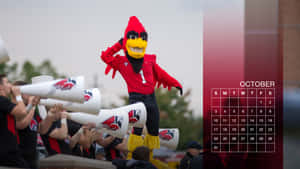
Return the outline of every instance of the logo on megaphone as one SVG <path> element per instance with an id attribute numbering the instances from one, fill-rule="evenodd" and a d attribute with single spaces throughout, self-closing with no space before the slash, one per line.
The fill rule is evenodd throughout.
<path id="1" fill-rule="evenodd" d="M 94 115 L 85 113 L 77 112 L 69 113 L 68 115 L 68 119 L 76 122 L 82 124 L 87 124 L 91 123 L 96 125 L 96 130 L 100 132 L 104 132 L 109 134 L 115 137 L 122 138 L 123 138 L 126 133 L 128 129 L 129 120 L 128 119 L 128 113 L 123 110 L 118 111 L 114 111 L 117 109 L 112 109 L 114 110 L 101 110 L 98 115 Z"/>
<path id="2" fill-rule="evenodd" d="M 20 86 L 20 89 L 22 94 L 26 94 L 34 96 L 38 96 L 48 98 L 57 99 L 67 101 L 82 103 L 84 102 L 84 77 L 82 76 L 77 76 L 79 77 L 75 77 L 63 79 L 49 81 L 45 81 L 40 83 L 36 83 L 27 85 Z"/>
<path id="3" fill-rule="evenodd" d="M 163 130 L 159 132 L 159 138 L 162 138 L 160 139 L 168 141 L 174 138 L 174 134 L 171 130 L 167 129 L 165 130 Z"/>
<path id="4" fill-rule="evenodd" d="M 135 123 L 139 121 L 140 120 L 141 110 L 132 110 L 128 113 L 129 117 L 129 123 Z"/>
<path id="5" fill-rule="evenodd" d="M 177 147 L 179 140 L 179 130 L 176 128 L 165 128 L 163 129 L 159 129 L 159 133 L 160 143 L 161 145 L 173 150 L 175 150 Z"/>
<path id="6" fill-rule="evenodd" d="M 122 126 L 123 118 L 119 116 L 113 116 L 107 119 L 103 122 L 102 123 L 102 124 L 104 128 L 114 130 L 114 131 L 120 129 Z"/>
<path id="7" fill-rule="evenodd" d="M 115 109 L 114 110 L 114 111 L 119 112 L 126 112 L 128 116 L 129 122 L 130 125 L 134 127 L 138 127 L 140 128 L 144 127 L 145 123 L 146 123 L 147 115 L 146 108 L 144 104 L 145 103 L 139 102 L 137 103 L 136 103 L 125 106 Z"/>
<path id="8" fill-rule="evenodd" d="M 65 90 L 69 90 L 73 88 L 76 84 L 76 80 L 69 78 L 61 80 L 54 84 L 54 86 L 56 89 Z"/>
<path id="9" fill-rule="evenodd" d="M 84 90 L 84 96 L 85 102 L 89 101 L 93 96 L 93 95 L 92 91 L 88 90 Z"/>
<path id="10" fill-rule="evenodd" d="M 61 104 L 65 110 L 74 111 L 84 112 L 92 114 L 98 114 L 101 107 L 101 95 L 99 89 L 95 88 L 92 89 L 90 89 L 84 90 L 83 95 L 85 101 L 83 102 L 85 103 L 79 103 L 66 101 L 54 99 L 41 99 L 40 102 L 41 105 L 49 106 L 51 107 L 55 105 L 56 104 Z"/>

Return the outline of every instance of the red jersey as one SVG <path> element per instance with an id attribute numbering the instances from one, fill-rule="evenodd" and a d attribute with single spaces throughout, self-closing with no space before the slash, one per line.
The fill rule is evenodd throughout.
<path id="1" fill-rule="evenodd" d="M 156 83 L 158 84 L 158 88 L 162 84 L 170 89 L 173 87 L 178 87 L 182 88 L 181 84 L 177 80 L 172 77 L 159 66 L 156 62 L 156 56 L 154 55 L 145 54 L 143 63 L 142 68 L 139 73 L 135 73 L 132 66 L 126 56 L 119 56 L 121 55 L 112 56 L 117 52 L 122 49 L 121 43 L 117 43 L 105 51 L 103 51 L 101 57 L 103 61 L 115 70 L 119 71 L 125 80 L 128 88 L 128 92 L 134 92 L 144 94 L 153 94 Z"/>

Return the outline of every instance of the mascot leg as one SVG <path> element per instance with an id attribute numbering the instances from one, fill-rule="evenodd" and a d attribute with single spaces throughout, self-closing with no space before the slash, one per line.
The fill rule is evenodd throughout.
<path id="1" fill-rule="evenodd" d="M 153 158 L 153 149 L 158 149 L 160 148 L 159 133 L 159 112 L 158 107 L 156 103 L 155 97 L 153 97 L 151 101 L 146 108 L 147 108 L 147 118 L 146 125 L 148 133 L 148 134 L 145 135 L 144 141 L 144 145 L 150 149 L 150 160 L 154 159 Z"/>
<path id="2" fill-rule="evenodd" d="M 156 168 L 161 169 L 169 169 L 168 164 L 165 163 L 157 159 L 154 159 L 153 156 L 153 149 L 158 149 L 160 148 L 159 133 L 159 112 L 155 97 L 153 94 L 153 97 L 151 101 L 151 104 L 148 104 L 147 109 L 147 120 L 146 124 L 148 132 L 149 133 L 145 135 L 144 141 L 144 145 L 150 149 L 150 161 Z"/>
<path id="3" fill-rule="evenodd" d="M 147 134 L 144 139 L 144 145 L 150 149 L 150 161 L 156 168 L 161 169 L 169 169 L 169 168 L 168 164 L 165 163 L 157 159 L 154 159 L 153 156 L 153 149 L 159 149 L 160 147 L 159 136 L 153 136 L 149 134 Z"/>
<path id="4" fill-rule="evenodd" d="M 128 143 L 127 146 L 129 153 L 128 151 L 127 160 L 133 159 L 132 158 L 132 153 L 137 147 L 142 146 L 143 146 L 144 142 L 143 138 L 142 137 L 142 136 L 131 133 L 128 139 Z"/>
<path id="5" fill-rule="evenodd" d="M 148 134 L 147 133 L 144 139 L 144 145 L 150 149 L 150 161 L 154 160 L 153 159 L 153 149 L 159 149 L 160 147 L 160 145 L 159 136 L 155 136 Z"/>

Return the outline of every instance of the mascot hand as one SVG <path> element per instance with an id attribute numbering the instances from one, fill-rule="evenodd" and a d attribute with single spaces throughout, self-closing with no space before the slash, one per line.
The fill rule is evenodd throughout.
<path id="1" fill-rule="evenodd" d="M 122 38 L 118 41 L 121 45 L 122 47 L 123 45 L 123 38 Z"/>
<path id="2" fill-rule="evenodd" d="M 181 97 L 183 93 L 183 89 L 180 87 L 176 87 L 180 92 Z"/>
<path id="3" fill-rule="evenodd" d="M 108 64 L 105 70 L 105 75 L 106 75 L 111 71 L 109 70 L 113 69 L 113 72 L 112 76 L 113 80 L 116 74 L 116 69 L 114 69 L 110 66 Z"/>

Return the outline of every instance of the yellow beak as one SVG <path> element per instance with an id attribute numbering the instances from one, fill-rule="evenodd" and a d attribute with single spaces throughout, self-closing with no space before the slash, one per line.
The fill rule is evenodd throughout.
<path id="1" fill-rule="evenodd" d="M 126 48 L 128 52 L 129 56 L 133 57 L 131 58 L 140 59 L 144 57 L 144 56 L 147 45 L 147 41 L 144 40 L 140 38 L 136 38 L 138 39 L 127 39 L 126 44 Z"/>

